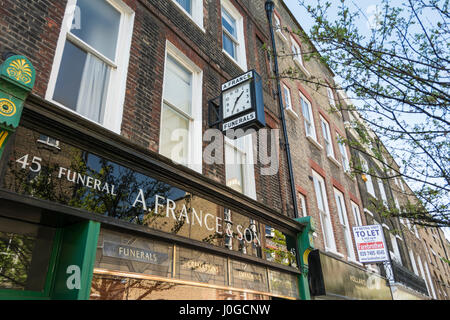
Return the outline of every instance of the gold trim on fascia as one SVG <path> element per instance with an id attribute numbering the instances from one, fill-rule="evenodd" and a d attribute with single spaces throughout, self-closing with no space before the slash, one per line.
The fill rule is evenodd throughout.
<path id="1" fill-rule="evenodd" d="M 295 298 L 286 296 L 278 295 L 268 292 L 263 292 L 245 289 L 236 288 L 224 286 L 208 284 L 190 281 L 175 279 L 167 278 L 151 275 L 142 274 L 129 272 L 117 271 L 95 268 L 94 270 L 94 274 L 99 275 L 105 275 L 123 277 L 145 280 L 151 280 L 156 281 L 169 282 L 178 284 L 195 286 L 200 287 L 215 289 L 224 290 L 228 290 L 240 292 L 270 296 L 284 299 L 293 300 L 298 300 Z"/>

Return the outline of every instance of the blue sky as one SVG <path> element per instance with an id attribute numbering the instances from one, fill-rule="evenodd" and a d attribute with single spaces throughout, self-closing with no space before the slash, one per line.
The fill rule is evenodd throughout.
<path id="1" fill-rule="evenodd" d="M 368 36 L 370 35 L 370 25 L 367 20 L 372 22 L 375 21 L 376 6 L 381 4 L 381 0 L 373 0 L 369 1 L 363 0 L 358 1 L 348 1 L 347 3 L 357 4 L 360 9 L 362 14 L 366 15 L 367 19 L 363 18 L 361 20 L 360 32 Z M 305 9 L 299 4 L 298 0 L 283 0 L 307 34 L 313 24 L 313 20 L 309 16 Z M 431 24 L 434 22 L 432 14 L 425 12 L 424 17 L 425 24 Z M 405 119 L 408 123 L 412 124 L 413 122 L 422 121 L 411 116 L 411 118 Z M 401 6 L 403 1 L 396 0 L 390 1 L 390 5 L 396 5 Z M 450 228 L 445 228 L 444 232 L 447 238 L 450 242 Z M 314 0 L 305 0 L 305 2 L 314 6 L 318 2 Z M 341 2 L 340 1 L 335 0 L 331 2 L 332 6 L 337 5 Z M 385 145 L 389 148 L 390 141 L 384 141 Z M 397 159 L 397 163 L 401 164 L 401 159 Z M 414 190 L 414 186 L 409 182 L 408 183 Z M 339 82 L 338 77 L 335 81 Z"/>

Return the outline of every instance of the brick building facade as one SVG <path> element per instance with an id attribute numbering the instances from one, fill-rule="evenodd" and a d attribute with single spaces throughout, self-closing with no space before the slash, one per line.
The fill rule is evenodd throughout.
<path id="1" fill-rule="evenodd" d="M 26 102 L 19 128 L 8 142 L 1 160 L 0 231 L 4 261 L 0 281 L 0 298 L 75 299 L 308 299 L 312 296 L 351 299 L 392 299 L 384 277 L 358 262 L 351 227 L 372 223 L 364 213 L 365 200 L 359 179 L 350 173 L 350 149 L 342 142 L 347 136 L 344 114 L 337 110 L 339 95 L 334 91 L 333 72 L 323 63 L 302 58 L 302 51 L 315 48 L 309 43 L 303 43 L 292 31 L 302 28 L 282 1 L 275 1 L 274 22 L 280 69 L 298 68 L 307 77 L 315 76 L 330 85 L 317 88 L 304 81 L 282 78 L 279 93 L 270 53 L 271 32 L 263 1 L 237 0 L 32 0 L 2 0 L 0 4 L 0 63 L 18 55 L 26 56 L 36 68 L 36 83 Z M 262 76 L 266 129 L 234 140 L 210 131 L 211 105 L 219 104 L 222 84 L 252 69 Z M 313 292 L 307 283 L 321 267 L 304 258 L 313 250 L 338 265 L 344 285 L 333 294 Z M 291 153 L 299 215 L 295 216 L 278 94 L 282 96 Z M 67 275 L 78 271 L 83 285 L 79 289 L 76 281 L 68 285 Z M 362 293 L 338 293 L 348 283 L 355 292 L 365 282 Z M 28 267 L 17 264 L 18 258 L 31 262 Z M 219 143 L 220 147 L 209 153 L 211 142 Z M 11 244 L 28 248 L 18 253 Z M 369 279 L 378 285 L 369 287 Z"/>

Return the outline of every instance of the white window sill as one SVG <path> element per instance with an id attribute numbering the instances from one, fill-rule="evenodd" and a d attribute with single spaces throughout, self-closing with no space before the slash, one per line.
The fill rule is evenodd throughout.
<path id="1" fill-rule="evenodd" d="M 373 217 L 374 216 L 373 213 L 372 213 L 368 210 L 365 208 L 364 207 L 364 212 L 368 213 L 369 215 Z"/>
<path id="2" fill-rule="evenodd" d="M 338 167 L 341 167 L 341 165 L 338 160 L 337 160 L 331 155 L 327 155 L 328 159 Z"/>
<path id="3" fill-rule="evenodd" d="M 366 192 L 371 196 L 376 199 L 378 199 L 376 195 L 368 191 Z"/>
<path id="4" fill-rule="evenodd" d="M 354 175 L 353 177 L 352 175 L 350 171 L 351 170 L 344 170 L 345 174 L 352 180 L 354 181 L 355 179 Z"/>
<path id="5" fill-rule="evenodd" d="M 300 118 L 299 117 L 298 114 L 294 111 L 292 107 L 289 107 L 285 108 L 285 109 L 290 116 L 296 119 Z"/>
<path id="6" fill-rule="evenodd" d="M 318 142 L 317 141 L 316 139 L 311 136 L 307 135 L 306 137 L 314 146 L 320 150 L 323 150 L 323 146 Z"/>
<path id="7" fill-rule="evenodd" d="M 245 68 L 241 65 L 240 65 L 238 61 L 229 54 L 226 50 L 222 48 L 222 52 L 238 67 L 244 72 L 248 71 L 245 69 L 247 68 Z"/>
<path id="8" fill-rule="evenodd" d="M 194 17 L 185 10 L 177 1 L 173 1 L 174 4 L 180 9 L 183 14 L 187 16 L 190 20 L 192 20 L 197 27 L 204 33 L 206 33 L 206 30 L 204 29 L 203 22 L 203 15 L 200 22 L 200 16 L 197 21 Z"/>
<path id="9" fill-rule="evenodd" d="M 374 266 L 368 265 L 367 267 L 367 271 L 368 270 L 377 274 L 380 274 L 380 271 L 376 268 L 372 267 Z"/>
<path id="10" fill-rule="evenodd" d="M 280 38 L 283 42 L 287 43 L 288 40 L 284 35 L 280 29 L 278 29 L 277 28 L 276 33 Z"/>
<path id="11" fill-rule="evenodd" d="M 339 258 L 343 258 L 346 257 L 342 254 L 338 252 L 331 249 L 325 248 L 325 252 L 335 256 Z"/>
<path id="12" fill-rule="evenodd" d="M 311 75 L 307 69 L 305 67 L 299 60 L 299 58 L 294 57 L 293 60 L 306 76 L 310 77 Z"/>
<path id="13" fill-rule="evenodd" d="M 349 257 L 348 256 L 347 260 L 352 263 L 356 264 L 363 267 L 364 265 L 358 261 Z"/>
<path id="14" fill-rule="evenodd" d="M 102 123 L 92 120 L 85 116 L 79 113 L 74 110 L 69 108 L 62 104 L 54 100 L 47 97 L 46 98 L 45 100 L 59 107 L 64 110 L 76 115 L 92 123 L 109 131 L 116 133 L 116 134 L 120 135 L 120 128 L 118 128 L 114 129 Z"/>

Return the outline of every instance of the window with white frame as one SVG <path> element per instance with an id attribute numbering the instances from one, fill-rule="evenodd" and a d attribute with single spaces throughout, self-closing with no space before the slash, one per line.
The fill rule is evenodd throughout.
<path id="1" fill-rule="evenodd" d="M 312 111 L 311 104 L 307 98 L 300 92 L 299 92 L 301 108 L 302 108 L 302 114 L 303 114 L 306 133 L 306 136 L 308 136 L 312 138 L 317 141 L 317 138 L 315 128 L 314 120 Z"/>
<path id="2" fill-rule="evenodd" d="M 41 134 L 37 142 L 53 147 L 59 149 L 60 142 L 57 139 L 44 135 Z"/>
<path id="3" fill-rule="evenodd" d="M 337 133 L 337 138 L 339 150 L 340 151 L 342 164 L 345 172 L 350 172 L 350 165 L 349 158 L 347 152 L 346 145 L 344 141 L 343 137 L 338 134 Z"/>
<path id="4" fill-rule="evenodd" d="M 397 198 L 394 195 L 393 197 L 395 206 L 397 209 L 400 215 L 402 212 L 402 211 Z M 402 224 L 405 225 L 408 223 L 409 225 L 409 220 L 408 220 L 404 218 L 400 217 L 400 219 L 399 219 Z"/>
<path id="5" fill-rule="evenodd" d="M 428 263 L 425 261 L 424 263 L 427 277 L 431 287 L 431 292 L 435 300 L 436 299 L 437 299 L 436 295 L 433 281 L 432 281 L 429 269 Z M 419 261 L 420 260 L 420 256 L 418 256 Z"/>
<path id="6" fill-rule="evenodd" d="M 185 13 L 202 29 L 203 29 L 203 0 L 173 0 L 183 11 Z"/>
<path id="7" fill-rule="evenodd" d="M 359 207 L 357 204 L 352 201 L 351 202 L 352 212 L 354 217 L 355 225 L 358 226 L 362 226 L 362 221 L 360 212 Z"/>
<path id="8" fill-rule="evenodd" d="M 327 155 L 333 158 L 335 158 L 333 145 L 332 144 L 331 132 L 330 129 L 329 124 L 321 115 L 320 117 L 321 125 L 323 137 L 324 137 Z"/>
<path id="9" fill-rule="evenodd" d="M 402 265 L 402 261 L 398 245 L 396 236 L 391 233 L 390 232 L 390 237 L 393 253 L 391 250 L 391 258 L 398 263 Z"/>
<path id="10" fill-rule="evenodd" d="M 120 132 L 125 94 L 125 89 L 134 17 L 134 13 L 122 0 L 68 0 L 66 9 L 47 91 L 46 98 L 58 105 L 73 111 L 92 121 L 99 123 L 116 133 Z"/>
<path id="11" fill-rule="evenodd" d="M 360 156 L 361 161 L 362 169 L 366 178 L 365 184 L 368 192 L 370 194 L 374 197 L 376 197 L 372 180 L 372 176 L 369 173 L 369 169 L 368 164 L 364 157 Z"/>
<path id="12" fill-rule="evenodd" d="M 400 179 L 399 182 L 401 188 L 403 192 L 405 192 L 404 183 L 405 182 Z"/>
<path id="13" fill-rule="evenodd" d="M 327 87 L 327 93 L 329 102 L 331 106 L 335 108 L 336 106 L 334 94 L 331 88 L 329 87 Z"/>
<path id="14" fill-rule="evenodd" d="M 299 193 L 299 202 L 302 216 L 305 217 L 308 215 L 307 211 L 306 202 L 306 198 L 303 194 Z"/>
<path id="15" fill-rule="evenodd" d="M 418 276 L 419 276 L 419 274 L 416 263 L 414 256 L 414 254 L 410 248 L 409 250 L 409 254 L 410 258 L 414 273 Z"/>
<path id="16" fill-rule="evenodd" d="M 222 34 L 223 50 L 245 71 L 247 70 L 247 66 L 245 46 L 243 17 L 242 16 L 237 9 L 233 6 L 229 0 L 221 0 L 222 8 L 221 6 L 222 16 Z"/>
<path id="17" fill-rule="evenodd" d="M 283 27 L 282 27 L 280 18 L 276 15 L 278 14 L 274 14 L 274 18 L 275 28 L 276 32 L 285 40 L 287 40 L 287 39 L 283 33 Z"/>
<path id="18" fill-rule="evenodd" d="M 388 206 L 388 202 L 385 190 L 383 181 L 379 178 L 377 178 L 377 182 L 379 187 L 380 192 L 383 203 L 387 208 Z"/>
<path id="19" fill-rule="evenodd" d="M 420 238 L 417 227 L 414 223 L 413 227 L 415 236 L 419 239 L 420 239 Z"/>
<path id="20" fill-rule="evenodd" d="M 335 188 L 334 187 L 334 191 L 337 208 L 339 220 L 344 236 L 344 239 L 349 259 L 355 260 L 355 252 L 354 252 L 350 226 L 348 219 L 344 196 L 340 191 Z"/>
<path id="21" fill-rule="evenodd" d="M 304 67 L 303 59 L 302 54 L 301 47 L 293 37 L 291 37 L 291 49 L 293 56 L 294 61 L 297 61 L 300 65 Z"/>
<path id="22" fill-rule="evenodd" d="M 247 135 L 234 140 L 225 137 L 225 159 L 226 181 L 227 186 L 254 199 L 256 198 L 256 193 L 253 158 L 253 139 L 252 135 Z"/>
<path id="23" fill-rule="evenodd" d="M 322 176 L 312 170 L 313 178 L 314 188 L 318 207 L 324 241 L 325 249 L 329 251 L 336 252 L 336 245 L 331 219 L 328 203 L 326 190 L 325 186 L 325 182 Z"/>
<path id="24" fill-rule="evenodd" d="M 176 162 L 184 165 L 198 172 L 202 172 L 202 73 L 201 69 L 191 61 L 173 45 L 169 41 L 167 44 L 163 90 L 163 95 L 160 130 L 160 153 Z"/>
<path id="25" fill-rule="evenodd" d="M 288 110 L 292 110 L 293 112 L 293 109 L 290 90 L 284 83 L 283 85 L 283 91 L 284 95 L 285 109 Z"/>

